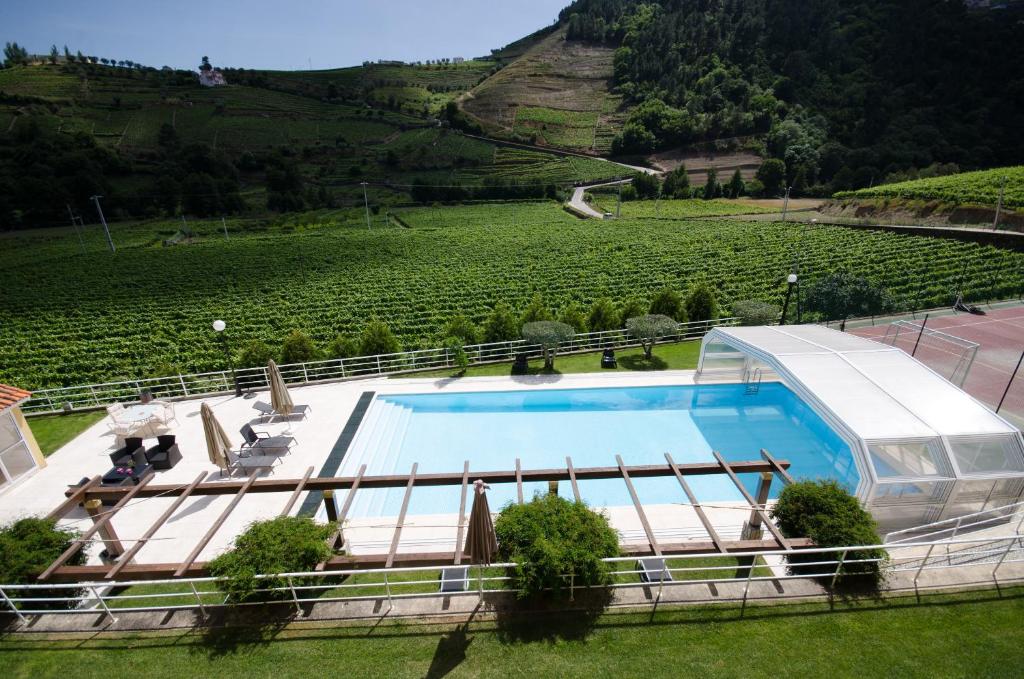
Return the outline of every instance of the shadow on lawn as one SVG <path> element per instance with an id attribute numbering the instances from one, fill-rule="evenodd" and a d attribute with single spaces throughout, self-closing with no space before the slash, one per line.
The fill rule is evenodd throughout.
<path id="1" fill-rule="evenodd" d="M 496 635 L 501 643 L 554 642 L 585 639 L 593 632 L 612 599 L 612 590 L 607 588 L 596 588 L 577 591 L 574 602 L 517 601 L 505 599 L 495 607 Z"/>
<path id="2" fill-rule="evenodd" d="M 226 609 L 221 612 L 218 619 L 210 620 L 201 637 L 200 643 L 191 648 L 196 653 L 204 653 L 212 660 L 228 656 L 247 653 L 256 648 L 266 646 L 273 642 L 278 634 L 293 620 L 295 611 L 291 604 L 266 604 L 268 605 L 239 609 Z"/>
<path id="3" fill-rule="evenodd" d="M 649 360 L 642 354 L 620 356 L 617 360 L 619 365 L 629 370 L 636 371 L 647 371 L 664 370 L 668 368 L 667 362 L 663 359 L 657 356 L 652 356 Z"/>

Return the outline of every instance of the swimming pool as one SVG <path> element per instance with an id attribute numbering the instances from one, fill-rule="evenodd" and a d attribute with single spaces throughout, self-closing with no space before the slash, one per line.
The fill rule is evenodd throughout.
<path id="1" fill-rule="evenodd" d="M 472 470 L 512 470 L 518 456 L 524 469 L 564 467 L 567 454 L 576 467 L 614 466 L 616 453 L 628 464 L 665 464 L 664 452 L 669 452 L 677 463 L 714 461 L 711 450 L 717 450 L 728 460 L 758 460 L 761 448 L 791 462 L 794 477 L 835 478 L 853 491 L 860 478 L 848 445 L 807 404 L 781 383 L 762 383 L 756 393 L 748 393 L 745 384 L 558 389 L 376 396 L 339 473 L 352 476 L 364 462 L 367 474 L 407 473 L 415 461 L 420 473 L 461 471 L 467 459 Z M 460 489 L 456 487 L 414 487 L 408 511 L 412 514 L 445 514 L 458 512 Z M 404 488 L 359 490 L 351 510 L 351 517 L 393 516 L 399 512 Z M 628 491 L 621 478 L 579 482 L 582 497 L 593 506 L 631 505 Z M 646 505 L 686 501 L 674 477 L 633 479 L 640 501 Z M 689 478 L 693 491 L 702 502 L 743 500 L 725 475 Z M 494 510 L 517 497 L 515 484 L 495 484 L 489 495 Z M 526 496 L 546 491 L 546 483 L 523 484 Z M 571 485 L 561 482 L 558 493 L 572 498 Z M 752 491 L 756 483 L 755 474 L 742 479 Z"/>

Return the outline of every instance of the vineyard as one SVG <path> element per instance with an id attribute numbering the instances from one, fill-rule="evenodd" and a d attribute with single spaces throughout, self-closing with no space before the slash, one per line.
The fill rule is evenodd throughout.
<path id="1" fill-rule="evenodd" d="M 845 268 L 873 278 L 896 294 L 905 308 L 948 304 L 963 271 L 967 299 L 1005 298 L 1023 293 L 1024 254 L 954 241 L 832 227 L 759 222 L 622 218 L 613 222 L 584 222 L 565 213 L 554 201 L 399 209 L 396 213 L 406 227 L 366 228 L 360 209 L 294 215 L 274 221 L 228 220 L 229 238 L 224 237 L 219 221 L 189 223 L 197 237 L 190 243 L 165 248 L 161 242 L 179 228 L 178 221 L 114 225 L 117 254 L 106 253 L 99 229 L 88 227 L 84 254 L 74 231 L 53 229 L 0 236 L 5 255 L 5 285 L 0 292 L 0 325 L 5 331 L 0 350 L 0 381 L 33 388 L 224 368 L 224 358 L 209 326 L 214 318 L 224 318 L 233 347 L 255 338 L 276 346 L 291 329 L 304 329 L 321 348 L 340 334 L 355 336 L 370 317 L 385 319 L 408 349 L 437 343 L 444 324 L 458 312 L 481 322 L 499 300 L 521 310 L 536 291 L 553 310 L 607 295 L 620 304 L 632 298 L 648 299 L 664 284 L 680 288 L 700 279 L 715 285 L 724 312 L 733 301 L 750 298 L 780 302 L 785 290 L 784 278 L 798 252 L 803 281 L 810 282 L 825 273 Z"/>
<path id="2" fill-rule="evenodd" d="M 1003 205 L 1013 207 L 1024 207 L 1024 166 L 1017 166 L 888 184 L 854 191 L 838 192 L 835 198 L 895 198 L 930 201 L 937 201 L 956 204 L 973 204 L 991 206 L 996 204 L 1005 177 Z"/>

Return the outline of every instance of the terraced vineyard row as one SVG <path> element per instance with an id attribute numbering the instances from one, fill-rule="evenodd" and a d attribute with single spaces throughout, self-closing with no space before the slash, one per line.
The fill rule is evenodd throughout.
<path id="1" fill-rule="evenodd" d="M 836 198 L 897 198 L 965 204 L 995 205 L 1005 178 L 1003 204 L 1007 206 L 1024 207 L 1024 166 L 1016 166 L 889 184 L 854 191 L 838 192 Z"/>
<path id="2" fill-rule="evenodd" d="M 555 309 L 572 302 L 587 305 L 600 296 L 647 299 L 662 285 L 681 287 L 702 278 L 716 286 L 725 310 L 736 299 L 754 298 L 780 302 L 795 252 L 799 252 L 804 281 L 843 268 L 874 277 L 912 306 L 948 304 L 966 262 L 965 292 L 970 299 L 1003 298 L 1022 293 L 1024 254 L 944 240 L 837 228 L 742 222 L 623 219 L 616 222 L 585 222 L 565 214 L 555 202 L 402 209 L 400 216 L 411 228 L 365 230 L 354 210 L 246 230 L 232 223 L 232 239 L 223 240 L 213 224 L 195 226 L 201 237 L 191 245 L 160 247 L 158 234 L 175 226 L 151 223 L 114 232 L 123 245 L 116 256 L 95 249 L 76 255 L 74 235 L 22 234 L 13 243 L 0 299 L 0 322 L 6 338 L 0 347 L 0 380 L 32 388 L 152 375 L 164 371 L 198 371 L 223 368 L 223 358 L 209 325 L 215 317 L 227 321 L 232 343 L 259 338 L 275 345 L 294 327 L 307 331 L 321 346 L 339 334 L 356 334 L 373 315 L 386 320 L 407 347 L 436 343 L 445 321 L 458 312 L 480 321 L 497 300 L 521 308 L 536 291 Z M 46 263 L 60 257 L 60 269 Z"/>

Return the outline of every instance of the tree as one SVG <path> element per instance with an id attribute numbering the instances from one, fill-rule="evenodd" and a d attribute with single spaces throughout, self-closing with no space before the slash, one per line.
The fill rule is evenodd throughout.
<path id="1" fill-rule="evenodd" d="M 721 188 L 717 180 L 717 171 L 713 167 L 707 169 L 707 178 L 703 193 L 703 197 L 705 200 L 709 200 L 719 196 L 721 191 Z"/>
<path id="2" fill-rule="evenodd" d="M 299 330 L 292 330 L 282 343 L 281 359 L 283 364 L 288 364 L 305 362 L 313 360 L 317 357 L 318 352 L 310 337 Z"/>
<path id="3" fill-rule="evenodd" d="M 359 355 L 359 346 L 358 342 L 350 337 L 340 334 L 328 344 L 326 351 L 328 357 L 336 359 L 341 359 L 354 357 Z"/>
<path id="4" fill-rule="evenodd" d="M 0 527 L 0 581 L 6 584 L 39 584 L 37 576 L 79 539 L 80 534 L 77 530 L 58 527 L 54 519 L 25 517 Z M 75 608 L 79 602 L 74 599 L 81 591 L 65 585 L 55 589 L 9 590 L 9 596 L 28 599 L 69 597 L 72 602 L 23 601 L 18 604 L 18 608 L 33 609 Z M 77 551 L 67 562 L 69 566 L 83 565 L 86 561 L 86 548 Z"/>
<path id="5" fill-rule="evenodd" d="M 577 303 L 573 302 L 560 310 L 558 321 L 570 326 L 578 333 L 583 333 L 587 332 L 587 318 Z"/>
<path id="6" fill-rule="evenodd" d="M 779 321 L 780 307 L 761 301 L 755 300 L 741 300 L 732 304 L 731 315 L 740 319 L 739 325 L 746 326 L 773 325 Z"/>
<path id="7" fill-rule="evenodd" d="M 552 320 L 552 315 L 539 293 L 535 293 L 531 299 L 529 304 L 522 314 L 521 321 L 523 324 L 541 321 L 547 321 Z"/>
<path id="8" fill-rule="evenodd" d="M 738 198 L 743 194 L 745 187 L 739 167 L 734 172 L 728 186 L 728 196 L 733 199 Z"/>
<path id="9" fill-rule="evenodd" d="M 785 164 L 782 160 L 774 158 L 769 158 L 763 162 L 757 172 L 756 176 L 763 186 L 765 196 L 772 197 L 778 196 L 783 189 L 783 185 L 786 175 L 786 168 Z"/>
<path id="10" fill-rule="evenodd" d="M 819 313 L 827 320 L 845 319 L 851 316 L 860 316 L 875 315 L 886 311 L 891 305 L 891 298 L 888 292 L 883 286 L 877 285 L 868 279 L 849 272 L 844 271 L 826 275 L 814 282 L 808 289 L 806 296 L 806 304 L 809 309 Z"/>
<path id="11" fill-rule="evenodd" d="M 200 70 L 207 72 L 211 71 L 213 68 L 211 64 L 208 56 L 203 56 L 201 60 Z"/>
<path id="12" fill-rule="evenodd" d="M 489 343 L 509 341 L 517 339 L 519 335 L 520 325 L 514 313 L 504 302 L 498 302 L 494 307 L 485 322 L 483 332 L 485 342 Z"/>
<path id="13" fill-rule="evenodd" d="M 649 314 L 627 319 L 626 326 L 629 335 L 640 341 L 646 357 L 649 361 L 652 357 L 653 346 L 660 337 L 677 334 L 679 324 L 670 317 L 659 314 Z"/>
<path id="14" fill-rule="evenodd" d="M 663 315 L 680 322 L 685 322 L 687 318 L 681 295 L 675 290 L 666 286 L 657 292 L 651 302 L 648 313 L 656 315 Z"/>
<path id="15" fill-rule="evenodd" d="M 711 285 L 705 282 L 699 282 L 691 287 L 686 297 L 685 306 L 687 318 L 690 322 L 714 320 L 717 316 L 717 302 L 714 290 Z"/>
<path id="16" fill-rule="evenodd" d="M 619 310 L 617 327 L 625 329 L 625 324 L 627 319 L 643 315 L 649 312 L 650 304 L 638 298 L 629 298 L 624 302 Z"/>
<path id="17" fill-rule="evenodd" d="M 26 49 L 18 45 L 18 42 L 7 42 L 4 49 L 5 66 L 9 67 L 15 65 L 22 65 L 27 64 L 29 55 Z"/>
<path id="18" fill-rule="evenodd" d="M 57 46 L 52 43 L 49 55 L 49 60 L 51 64 L 56 64 L 59 56 L 59 52 Z"/>
<path id="19" fill-rule="evenodd" d="M 237 360 L 240 367 L 247 368 L 264 367 L 274 356 L 273 351 L 265 342 L 258 340 L 252 340 L 243 346 L 238 355 Z"/>
<path id="20" fill-rule="evenodd" d="M 364 328 L 360 336 L 360 353 L 365 356 L 398 353 L 401 349 L 399 342 L 385 322 L 376 319 L 370 321 Z"/>
<path id="21" fill-rule="evenodd" d="M 459 314 L 450 320 L 445 329 L 444 336 L 449 338 L 454 337 L 460 339 L 462 344 L 477 344 L 479 341 L 480 331 L 478 327 L 470 320 L 466 316 Z"/>
<path id="22" fill-rule="evenodd" d="M 686 171 L 685 165 L 680 165 L 679 167 L 666 173 L 664 179 L 662 187 L 662 196 L 668 198 L 674 198 L 687 199 L 691 197 L 689 178 Z"/>
<path id="23" fill-rule="evenodd" d="M 544 320 L 525 323 L 522 328 L 522 337 L 527 344 L 541 346 L 545 361 L 544 370 L 553 370 L 555 355 L 560 344 L 571 339 L 575 336 L 575 332 L 571 326 L 555 321 Z"/>
<path id="24" fill-rule="evenodd" d="M 618 320 L 618 315 L 611 300 L 607 297 L 601 297 L 594 301 L 590 309 L 587 319 L 587 325 L 590 332 L 602 332 L 617 329 L 619 325 Z"/>
<path id="25" fill-rule="evenodd" d="M 652 199 L 657 198 L 661 189 L 661 184 L 657 176 L 646 172 L 642 172 L 634 176 L 633 181 L 633 186 L 639 199 Z"/>

